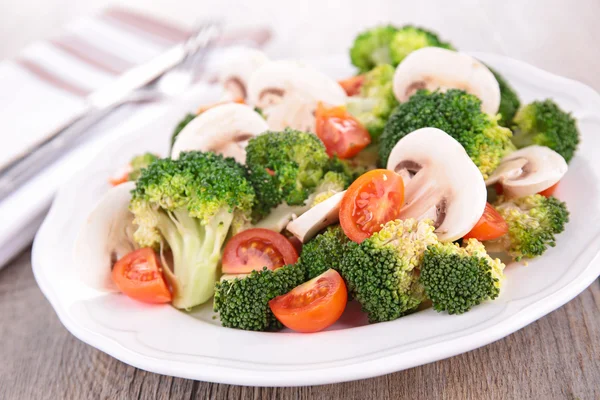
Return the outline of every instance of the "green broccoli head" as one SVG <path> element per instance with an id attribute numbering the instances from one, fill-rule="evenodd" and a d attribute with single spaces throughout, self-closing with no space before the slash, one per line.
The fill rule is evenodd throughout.
<path id="1" fill-rule="evenodd" d="M 468 311 L 473 307 L 488 299 L 494 299 L 498 296 L 503 275 L 504 264 L 498 259 L 492 259 L 487 253 L 484 245 L 475 239 L 468 239 L 461 248 L 456 244 L 448 243 L 432 245 L 425 251 L 420 272 L 420 281 L 424 286 L 427 297 L 432 301 L 433 307 L 437 312 L 446 311 L 450 314 L 461 314 Z"/>
<path id="2" fill-rule="evenodd" d="M 337 172 L 328 171 L 315 189 L 312 198 L 311 208 L 321 203 L 336 194 L 345 190 L 351 182 L 345 174 Z"/>
<path id="3" fill-rule="evenodd" d="M 348 244 L 350 242 L 339 225 L 331 226 L 304 245 L 300 257 L 300 263 L 305 266 L 308 274 L 308 279 L 315 278 L 331 268 L 340 271 L 342 260 Z"/>
<path id="4" fill-rule="evenodd" d="M 428 220 L 419 221 L 408 219 L 403 221 L 399 220 L 386 223 L 381 230 L 359 244 L 352 242 L 348 244 L 341 265 L 341 273 L 347 284 L 349 291 L 368 315 L 370 322 L 377 322 L 394 320 L 417 308 L 426 297 L 418 277 L 422 256 L 428 246 L 438 243 L 432 222 Z"/>
<path id="5" fill-rule="evenodd" d="M 265 267 L 262 271 L 253 271 L 247 276 L 241 279 L 224 280 L 215 284 L 214 311 L 219 313 L 220 319 L 223 326 L 233 328 L 256 331 L 270 331 L 281 329 L 282 325 L 275 317 L 271 311 L 268 302 L 278 296 L 285 294 L 306 281 L 306 270 L 300 265 L 288 265 L 275 270 L 269 270 Z"/>
<path id="6" fill-rule="evenodd" d="M 390 44 L 398 29 L 390 24 L 385 26 L 379 26 L 360 33 L 355 39 L 352 47 L 350 50 L 350 56 L 352 64 L 356 66 L 361 72 L 366 72 L 370 70 L 374 67 L 381 64 L 391 64 L 392 62 L 390 51 Z"/>
<path id="7" fill-rule="evenodd" d="M 509 227 L 508 234 L 491 244 L 495 246 L 499 244 L 503 249 L 517 261 L 523 258 L 532 258 L 543 254 L 549 246 L 555 247 L 555 236 L 563 231 L 569 219 L 569 213 L 565 204 L 554 197 L 547 198 L 538 194 L 515 199 L 510 199 L 500 196 L 494 204 L 495 208 L 506 221 Z"/>
<path id="8" fill-rule="evenodd" d="M 437 34 L 426 29 L 410 25 L 406 25 L 397 30 L 390 44 L 390 53 L 393 65 L 397 65 L 402 62 L 402 60 L 412 52 L 425 47 L 438 47 L 453 50 L 455 49 L 450 43 L 442 41 Z"/>
<path id="9" fill-rule="evenodd" d="M 369 132 L 373 141 L 377 141 L 382 132 L 386 122 L 389 116 L 398 103 L 393 91 L 393 85 L 394 67 L 388 64 L 382 64 L 377 66 L 365 74 L 363 83 L 359 95 L 350 97 L 347 104 L 347 109 Z"/>
<path id="10" fill-rule="evenodd" d="M 254 211 L 254 218 L 257 220 L 269 214 L 270 210 L 285 201 L 288 205 L 302 205 L 320 182 L 327 170 L 329 159 L 324 146 L 317 136 L 309 133 L 287 129 L 282 132 L 267 132 L 251 139 L 246 149 L 246 163 L 250 173 L 249 178 L 256 191 L 257 202 Z"/>
<path id="11" fill-rule="evenodd" d="M 141 155 L 138 155 L 132 158 L 129 164 L 130 164 L 131 169 L 128 175 L 128 181 L 136 181 L 141 175 L 141 171 L 149 166 L 150 164 L 159 159 L 159 157 L 151 153 L 148 152 Z"/>
<path id="12" fill-rule="evenodd" d="M 185 127 L 188 124 L 198 115 L 191 113 L 187 113 L 182 119 L 176 126 L 172 134 L 171 139 L 171 150 L 177 138 L 180 133 Z"/>
<path id="13" fill-rule="evenodd" d="M 399 105 L 391 115 L 384 129 L 379 145 L 380 162 L 385 165 L 393 148 L 400 139 L 415 130 L 426 127 L 433 127 L 443 130 L 459 142 L 465 149 L 470 158 L 478 167 L 485 179 L 495 170 L 504 156 L 515 149 L 510 139 L 512 135 L 510 130 L 498 125 L 497 117 L 491 116 L 481 111 L 481 102 L 477 97 L 460 90 L 452 89 L 445 92 L 429 92 L 421 89 L 406 102 Z"/>
<path id="14" fill-rule="evenodd" d="M 514 119 L 514 134 L 513 141 L 516 146 L 520 148 L 535 144 L 548 147 L 555 151 L 562 156 L 568 162 L 572 159 L 580 140 L 579 133 L 575 119 L 568 113 L 560 109 L 554 101 L 548 99 L 543 101 L 535 101 L 523 107 L 517 114 Z"/>
<path id="15" fill-rule="evenodd" d="M 510 128 L 515 115 L 520 107 L 520 101 L 516 92 L 509 84 L 502 75 L 488 66 L 488 67 L 495 77 L 499 85 L 501 98 L 500 99 L 500 104 L 498 112 L 500 114 L 500 118 L 498 121 L 499 125 Z"/>
<path id="16" fill-rule="evenodd" d="M 133 238 L 142 247 L 151 246 L 159 249 L 166 243 L 171 250 L 173 257 L 172 272 L 174 276 L 171 283 L 174 289 L 173 305 L 178 308 L 190 308 L 206 301 L 212 296 L 221 257 L 221 249 L 230 229 L 248 219 L 254 202 L 254 191 L 246 176 L 246 170 L 234 160 L 208 152 L 190 152 L 181 154 L 179 159 L 160 159 L 143 169 L 133 191 L 130 206 L 137 228 Z"/>

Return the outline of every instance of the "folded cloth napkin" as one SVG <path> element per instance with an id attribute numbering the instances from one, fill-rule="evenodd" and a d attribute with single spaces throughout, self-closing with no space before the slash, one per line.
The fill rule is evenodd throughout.
<path id="1" fill-rule="evenodd" d="M 3 144 L 0 148 L 0 170 L 51 136 L 87 109 L 87 96 L 116 80 L 128 71 L 166 53 L 189 36 L 190 32 L 173 24 L 128 10 L 110 9 L 95 16 L 83 18 L 68 25 L 63 34 L 56 38 L 34 44 L 26 48 L 16 59 L 0 62 L 0 118 L 3 122 Z M 0 267 L 30 243 L 39 226 L 56 190 L 81 163 L 88 159 L 87 153 L 95 146 L 81 146 L 67 153 L 0 203 Z M 232 44 L 257 47 L 263 46 L 270 38 L 270 31 L 262 27 L 226 33 L 216 43 L 203 78 L 211 78 L 210 72 L 218 68 L 219 60 Z M 128 107 L 130 115 L 117 114 L 92 129 L 92 136 L 110 136 L 116 126 L 126 126 L 129 120 L 146 120 L 159 110 L 148 111 L 146 106 Z"/>
<path id="2" fill-rule="evenodd" d="M 131 11 L 120 9 L 109 9 L 95 16 L 81 19 L 67 26 L 64 33 L 59 37 L 30 45 L 15 59 L 0 63 L 0 118 L 4 125 L 3 144 L 0 148 L 0 169 L 29 151 L 32 147 L 48 138 L 86 110 L 86 97 L 95 91 L 110 84 L 132 68 L 150 61 L 186 39 L 191 33 L 170 23 Z M 239 43 L 241 38 L 249 46 L 261 46 L 270 38 L 270 32 L 265 29 L 233 32 L 221 38 L 217 45 L 226 45 L 234 41 Z"/>

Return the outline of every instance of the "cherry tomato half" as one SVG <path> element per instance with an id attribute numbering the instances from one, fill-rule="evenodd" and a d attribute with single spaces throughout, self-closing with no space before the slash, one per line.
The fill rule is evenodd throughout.
<path id="1" fill-rule="evenodd" d="M 340 224 L 345 234 L 352 240 L 359 243 L 381 229 L 382 224 L 398 218 L 401 208 L 404 204 L 404 185 L 402 177 L 393 171 L 384 169 L 376 169 L 364 174 L 351 184 L 343 198 L 340 207 Z"/>
<path id="2" fill-rule="evenodd" d="M 542 195 L 547 198 L 552 196 L 556 190 L 559 183 L 559 182 L 556 183 L 550 187 L 538 193 L 541 195 Z"/>
<path id="3" fill-rule="evenodd" d="M 463 237 L 466 239 L 474 238 L 480 241 L 492 240 L 504 236 L 508 231 L 508 225 L 501 215 L 487 202 L 483 215 L 470 232 Z"/>
<path id="4" fill-rule="evenodd" d="M 151 303 L 170 303 L 172 296 L 162 274 L 162 266 L 156 252 L 151 248 L 142 248 L 129 253 L 116 262 L 112 271 L 112 278 L 119 290 L 129 297 L 142 302 Z"/>
<path id="5" fill-rule="evenodd" d="M 324 144 L 329 155 L 330 156 L 336 155 L 342 159 L 354 157 L 372 141 L 369 132 L 361 125 L 359 121 L 349 114 L 344 106 L 328 108 L 319 102 L 316 112 L 316 134 Z"/>
<path id="6" fill-rule="evenodd" d="M 295 331 L 307 333 L 323 330 L 337 321 L 344 311 L 347 301 L 347 290 L 344 282 L 339 273 L 333 269 L 329 269 L 324 273 L 313 279 L 300 285 L 285 295 L 279 296 L 270 301 L 269 305 L 276 318 L 285 326 Z"/>
<path id="7" fill-rule="evenodd" d="M 273 270 L 289 264 L 294 264 L 298 258 L 298 253 L 292 244 L 286 237 L 279 233 L 271 230 L 259 228 L 255 228 L 240 232 L 227 242 L 225 247 L 222 262 L 222 272 L 225 274 L 238 274 L 249 273 L 254 270 L 261 270 L 265 265 L 268 269 Z"/>
<path id="8" fill-rule="evenodd" d="M 348 96 L 353 96 L 359 94 L 361 88 L 365 78 L 364 75 L 358 75 L 343 80 L 337 81 L 344 90 Z"/>

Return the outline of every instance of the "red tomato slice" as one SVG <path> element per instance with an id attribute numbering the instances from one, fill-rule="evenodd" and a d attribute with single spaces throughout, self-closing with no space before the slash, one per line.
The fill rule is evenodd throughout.
<path id="1" fill-rule="evenodd" d="M 559 183 L 559 182 L 556 183 L 550 187 L 538 193 L 541 195 L 542 195 L 547 198 L 552 196 L 556 190 Z"/>
<path id="2" fill-rule="evenodd" d="M 326 147 L 329 156 L 337 155 L 341 159 L 354 157 L 372 141 L 368 131 L 352 116 L 347 112 L 345 106 L 341 106 L 330 108 L 325 107 L 322 103 L 319 103 L 316 111 L 316 133 Z"/>
<path id="3" fill-rule="evenodd" d="M 357 75 L 337 82 L 340 84 L 345 91 L 348 96 L 353 96 L 359 94 L 361 88 L 364 81 L 364 75 Z"/>
<path id="4" fill-rule="evenodd" d="M 483 215 L 470 232 L 464 236 L 464 239 L 474 238 L 480 241 L 492 240 L 504 236 L 508 231 L 508 225 L 501 215 L 487 202 Z"/>
<path id="5" fill-rule="evenodd" d="M 340 207 L 340 224 L 345 234 L 352 240 L 359 243 L 381 229 L 382 224 L 398 218 L 401 208 L 404 204 L 404 185 L 402 177 L 393 171 L 384 169 L 376 169 L 364 174 L 351 184 L 343 198 Z"/>
<path id="6" fill-rule="evenodd" d="M 296 237 L 294 236 L 292 236 L 288 238 L 288 239 L 293 246 L 297 252 L 297 254 L 301 254 L 303 245 L 301 241 Z"/>
<path id="7" fill-rule="evenodd" d="M 344 282 L 339 273 L 331 268 L 324 273 L 313 279 L 300 285 L 285 295 L 279 296 L 270 301 L 269 305 L 276 318 L 285 326 L 295 331 L 307 333 L 320 331 L 328 327 L 337 321 L 344 311 L 347 301 L 347 290 Z"/>
<path id="8" fill-rule="evenodd" d="M 162 266 L 156 252 L 151 248 L 142 248 L 129 253 L 117 261 L 112 271 L 112 278 L 119 290 L 129 297 L 142 302 L 151 303 L 170 303 L 172 296 L 162 274 Z"/>
<path id="9" fill-rule="evenodd" d="M 296 263 L 298 257 L 298 253 L 290 241 L 286 237 L 279 233 L 271 230 L 259 228 L 255 228 L 240 232 L 236 235 L 226 244 L 222 261 L 222 272 L 225 274 L 238 274 L 249 273 L 254 270 L 262 270 L 265 265 L 268 269 L 273 270 L 283 266 Z"/>

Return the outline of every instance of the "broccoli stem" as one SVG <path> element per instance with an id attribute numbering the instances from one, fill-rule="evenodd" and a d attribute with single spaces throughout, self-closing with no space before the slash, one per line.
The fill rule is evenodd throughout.
<path id="1" fill-rule="evenodd" d="M 218 269 L 223 245 L 234 218 L 234 214 L 224 209 L 219 211 L 205 224 L 200 220 L 190 216 L 187 210 L 182 209 L 166 213 L 160 213 L 158 227 L 171 249 L 173 256 L 173 271 L 176 277 L 176 281 L 172 283 L 174 291 L 173 306 L 180 309 L 189 309 L 195 305 L 204 303 L 212 297 L 214 289 L 214 284 L 218 279 Z"/>

